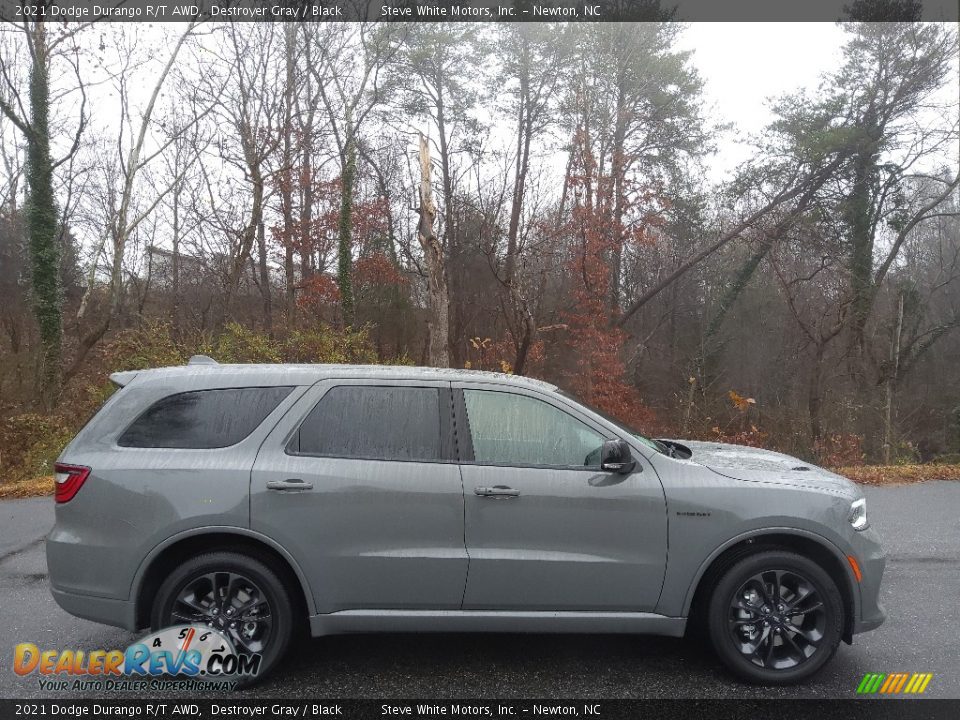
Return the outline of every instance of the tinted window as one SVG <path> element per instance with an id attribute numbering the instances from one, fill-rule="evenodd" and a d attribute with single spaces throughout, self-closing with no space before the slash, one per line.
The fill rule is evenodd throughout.
<path id="1" fill-rule="evenodd" d="M 391 460 L 437 460 L 442 459 L 439 390 L 434 388 L 357 386 L 338 386 L 329 390 L 306 418 L 299 431 L 299 453 L 312 455 Z"/>
<path id="2" fill-rule="evenodd" d="M 292 387 L 265 387 L 261 388 L 233 388 L 187 392 L 169 396 L 155 403 L 134 422 L 120 437 L 117 444 L 127 447 L 204 449 L 227 447 L 244 439 L 266 418 L 291 391 Z"/>
<path id="3" fill-rule="evenodd" d="M 463 390 L 476 462 L 516 465 L 581 466 L 599 466 L 600 450 L 605 438 L 577 419 L 545 402 L 525 396 L 508 393 L 491 391 Z"/>

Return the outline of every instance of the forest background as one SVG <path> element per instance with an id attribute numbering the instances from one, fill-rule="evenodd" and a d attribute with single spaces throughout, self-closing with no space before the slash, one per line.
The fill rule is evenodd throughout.
<path id="1" fill-rule="evenodd" d="M 196 352 L 227 362 L 400 363 L 493 370 L 545 378 L 651 436 L 704 438 L 776 448 L 874 482 L 960 475 L 960 158 L 957 26 L 915 22 L 838 24 L 829 66 L 809 88 L 758 71 L 770 100 L 765 128 L 748 136 L 711 104 L 687 27 L 653 4 L 650 22 L 594 24 L 264 23 L 173 25 L 27 23 L 0 27 L 0 468 L 8 494 L 46 489 L 51 460 L 110 393 L 109 372 L 182 363 Z M 717 172 L 718 153 L 731 165 Z"/>

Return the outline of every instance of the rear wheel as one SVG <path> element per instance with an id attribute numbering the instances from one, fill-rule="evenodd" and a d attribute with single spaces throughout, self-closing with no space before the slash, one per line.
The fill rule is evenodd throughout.
<path id="1" fill-rule="evenodd" d="M 781 685 L 799 682 L 813 675 L 833 656 L 841 639 L 844 619 L 842 599 L 835 583 L 826 571 L 810 559 L 788 551 L 771 550 L 752 555 L 737 562 L 722 575 L 713 592 L 708 609 L 708 626 L 712 645 L 723 663 L 742 679 L 762 684 Z"/>
<path id="2" fill-rule="evenodd" d="M 179 567 L 165 579 L 160 588 L 153 608 L 152 623 L 154 629 L 183 624 L 196 624 L 214 628 L 228 637 L 238 653 L 262 655 L 258 678 L 269 672 L 287 652 L 293 633 L 293 608 L 289 592 L 280 578 L 262 562 L 246 555 L 228 552 L 214 552 L 195 557 Z"/>

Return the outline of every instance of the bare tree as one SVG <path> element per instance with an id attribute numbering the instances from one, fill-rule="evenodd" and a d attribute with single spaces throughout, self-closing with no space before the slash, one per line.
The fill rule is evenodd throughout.
<path id="1" fill-rule="evenodd" d="M 417 236 L 424 253 L 429 296 L 428 345 L 427 355 L 430 365 L 436 367 L 449 367 L 448 338 L 449 334 L 448 295 L 444 252 L 434 228 L 437 210 L 433 197 L 432 182 L 432 167 L 429 144 L 424 135 L 419 136 L 419 156 L 420 176 Z"/>
<path id="2" fill-rule="evenodd" d="M 124 283 L 123 266 L 128 240 L 137 228 L 156 208 L 161 201 L 175 186 L 178 178 L 174 178 L 166 187 L 155 194 L 154 198 L 143 207 L 134 206 L 138 179 L 150 163 L 158 157 L 173 141 L 173 137 L 154 150 L 147 147 L 147 138 L 158 98 L 184 44 L 193 32 L 195 25 L 191 22 L 184 32 L 180 34 L 155 80 L 148 100 L 135 122 L 131 116 L 129 78 L 122 72 L 118 77 L 118 90 L 123 110 L 123 118 L 118 137 L 118 148 L 125 143 L 125 125 L 129 125 L 130 135 L 125 155 L 121 161 L 119 174 L 120 186 L 115 197 L 116 202 L 105 225 L 108 229 L 112 246 L 112 261 L 107 296 L 107 307 L 99 315 L 97 320 L 80 339 L 74 358 L 63 375 L 66 382 L 78 372 L 90 350 L 102 339 L 120 310 Z M 80 314 L 81 320 L 87 304 L 82 302 Z M 127 53 L 128 47 L 120 52 Z"/>

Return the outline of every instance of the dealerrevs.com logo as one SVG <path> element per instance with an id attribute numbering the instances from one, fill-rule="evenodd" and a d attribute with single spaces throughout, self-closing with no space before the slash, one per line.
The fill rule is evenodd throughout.
<path id="1" fill-rule="evenodd" d="M 21 643 L 15 646 L 13 668 L 16 674 L 22 676 L 37 675 L 41 691 L 111 690 L 136 691 L 162 689 L 172 687 L 195 690 L 232 690 L 241 680 L 253 678 L 259 670 L 262 658 L 259 654 L 237 653 L 227 636 L 216 630 L 200 625 L 182 625 L 168 628 L 147 636 L 123 650 L 107 650 L 41 649 L 34 643 Z"/>

